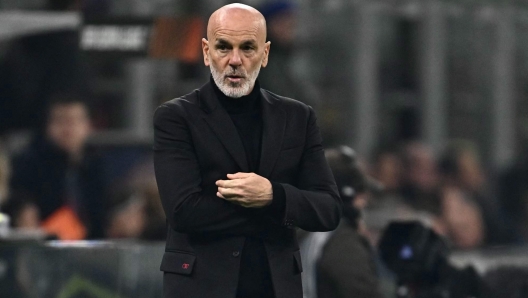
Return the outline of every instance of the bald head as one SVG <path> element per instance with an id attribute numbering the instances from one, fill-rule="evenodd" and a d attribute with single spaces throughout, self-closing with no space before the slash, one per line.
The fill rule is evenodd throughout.
<path id="1" fill-rule="evenodd" d="M 262 14 L 252 7 L 241 4 L 230 4 L 220 8 L 212 14 L 208 22 L 207 39 L 202 39 L 202 47 L 205 65 L 210 67 L 212 76 L 216 84 L 223 93 L 230 97 L 242 97 L 252 91 L 261 67 L 266 67 L 270 48 L 270 41 L 266 42 L 266 23 Z"/>
<path id="2" fill-rule="evenodd" d="M 265 41 L 266 37 L 266 22 L 264 16 L 256 9 L 248 5 L 237 3 L 233 3 L 224 6 L 213 12 L 209 19 L 207 29 L 207 38 L 210 39 L 214 36 L 217 31 L 228 24 L 234 22 L 247 25 L 247 29 L 253 31 Z"/>

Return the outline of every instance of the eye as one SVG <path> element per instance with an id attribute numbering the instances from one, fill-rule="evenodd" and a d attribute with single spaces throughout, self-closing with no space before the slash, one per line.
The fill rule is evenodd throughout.
<path id="1" fill-rule="evenodd" d="M 254 49 L 254 47 L 250 45 L 244 45 L 246 46 L 242 46 L 242 50 L 245 51 L 250 51 Z"/>
<path id="2" fill-rule="evenodd" d="M 224 43 L 220 43 L 215 46 L 215 47 L 218 51 L 222 52 L 226 52 L 230 49 L 229 45 L 228 45 Z"/>

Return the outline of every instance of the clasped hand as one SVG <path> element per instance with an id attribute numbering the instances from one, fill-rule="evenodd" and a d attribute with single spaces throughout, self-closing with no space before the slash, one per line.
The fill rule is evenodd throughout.
<path id="1" fill-rule="evenodd" d="M 218 188 L 217 195 L 219 197 L 235 204 L 248 208 L 258 208 L 266 206 L 270 204 L 272 200 L 272 187 L 269 180 L 261 176 L 254 173 L 246 173 L 240 172 L 233 174 L 227 174 L 228 180 L 217 180 L 216 184 Z"/>

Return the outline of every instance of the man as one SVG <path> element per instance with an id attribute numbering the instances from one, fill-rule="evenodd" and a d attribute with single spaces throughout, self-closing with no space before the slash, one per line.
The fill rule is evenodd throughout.
<path id="1" fill-rule="evenodd" d="M 53 100 L 48 109 L 44 135 L 38 135 L 30 146 L 15 158 L 13 162 L 13 173 L 11 181 L 12 192 L 17 194 L 11 200 L 20 200 L 24 198 L 37 207 L 37 211 L 30 214 L 40 214 L 40 218 L 35 219 L 47 232 L 57 235 L 60 239 L 69 240 L 76 240 L 88 238 L 99 238 L 103 236 L 102 225 L 104 205 L 104 184 L 102 176 L 102 163 L 98 157 L 86 151 L 86 142 L 92 131 L 88 108 L 84 102 L 74 94 L 58 94 L 52 97 Z M 12 202 L 17 205 L 22 202 Z"/>
<path id="2" fill-rule="evenodd" d="M 215 11 L 208 20 L 207 39 L 202 40 L 204 63 L 211 68 L 212 79 L 200 89 L 161 105 L 154 115 L 154 160 L 157 183 L 169 226 L 165 253 L 161 265 L 164 276 L 164 297 L 207 297 L 211 298 L 260 297 L 291 298 L 302 297 L 301 273 L 302 267 L 295 232 L 296 226 L 309 231 L 332 231 L 338 224 L 341 212 L 341 203 L 333 177 L 324 157 L 320 135 L 313 110 L 300 102 L 279 96 L 260 88 L 257 78 L 261 67 L 266 67 L 271 42 L 266 42 L 265 18 L 254 8 L 240 4 L 229 4 Z"/>
<path id="3" fill-rule="evenodd" d="M 382 188 L 379 183 L 367 177 L 359 167 L 355 153 L 350 147 L 342 146 L 326 150 L 326 156 L 335 177 L 343 203 L 343 217 L 338 228 L 327 237 L 321 251 L 320 256 L 316 261 L 316 290 L 318 298 L 343 298 L 347 297 L 362 298 L 382 298 L 379 280 L 377 273 L 373 250 L 368 241 L 362 234 L 365 234 L 365 227 L 360 216 L 368 201 L 368 191 L 378 191 Z"/>

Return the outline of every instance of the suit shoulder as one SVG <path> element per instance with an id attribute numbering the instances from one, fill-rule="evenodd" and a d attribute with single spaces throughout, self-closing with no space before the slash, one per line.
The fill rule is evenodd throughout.
<path id="1" fill-rule="evenodd" d="M 303 112 L 309 113 L 312 108 L 312 107 L 298 100 L 276 94 L 268 90 L 264 89 L 262 89 L 266 94 L 281 103 L 281 105 L 287 109 L 292 109 L 298 111 L 305 111 Z"/>
<path id="2" fill-rule="evenodd" d="M 153 115 L 154 123 L 160 125 L 166 122 L 181 121 L 185 121 L 185 119 L 193 118 L 189 115 L 195 114 L 198 106 L 197 102 L 198 102 L 197 98 L 198 90 L 195 90 L 192 92 L 177 98 L 172 99 L 163 103 L 156 108 Z"/>
<path id="3" fill-rule="evenodd" d="M 191 92 L 182 96 L 169 100 L 161 104 L 157 109 L 164 108 L 168 108 L 174 110 L 180 110 L 190 108 L 194 106 L 197 106 L 198 102 L 198 95 L 199 91 L 200 90 L 196 89 Z"/>

